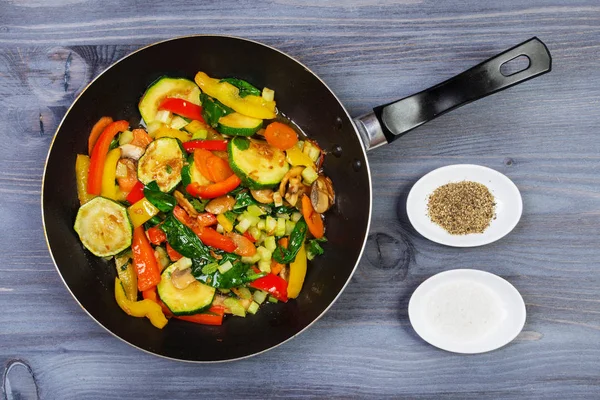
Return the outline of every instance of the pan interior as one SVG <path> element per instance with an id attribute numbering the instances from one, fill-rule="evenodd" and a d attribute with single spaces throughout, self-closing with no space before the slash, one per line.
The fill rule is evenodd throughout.
<path id="1" fill-rule="evenodd" d="M 104 72 L 84 91 L 66 115 L 58 130 L 49 154 L 44 177 L 42 211 L 49 247 L 59 272 L 74 297 L 91 316 L 112 333 L 135 346 L 155 354 L 182 360 L 199 361 L 222 361 L 251 355 L 278 345 L 306 328 L 327 309 L 350 279 L 363 247 L 369 223 L 371 192 L 367 162 L 351 120 L 338 100 L 318 78 L 303 66 L 279 51 L 257 43 L 236 38 L 212 36 L 194 36 L 163 42 L 133 53 Z M 112 261 L 105 261 L 84 250 L 73 228 L 74 219 L 79 205 L 76 193 L 74 166 L 76 153 L 86 153 L 88 133 L 95 122 L 104 115 L 127 120 L 136 127 L 140 120 L 137 104 L 146 87 L 162 75 L 193 78 L 198 70 L 215 77 L 237 77 L 248 81 L 259 87 L 266 86 L 274 90 L 278 108 L 298 125 L 325 150 L 331 152 L 325 159 L 324 170 L 334 183 L 337 204 L 327 213 L 325 254 L 310 262 L 304 287 L 298 299 L 283 303 L 265 305 L 257 314 L 244 318 L 230 317 L 219 327 L 198 325 L 173 319 L 163 330 L 155 329 L 146 319 L 129 317 L 119 308 L 114 299 L 113 287 L 116 270 Z"/>

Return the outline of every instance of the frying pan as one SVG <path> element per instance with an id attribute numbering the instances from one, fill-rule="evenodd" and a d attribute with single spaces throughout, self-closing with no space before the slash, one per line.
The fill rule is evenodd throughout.
<path id="1" fill-rule="evenodd" d="M 184 361 L 211 362 L 238 359 L 260 353 L 285 342 L 304 330 L 325 313 L 349 282 L 363 251 L 369 229 L 371 209 L 371 180 L 365 151 L 388 143 L 429 120 L 461 105 L 547 72 L 551 70 L 551 58 L 546 46 L 535 37 L 437 86 L 390 104 L 374 108 L 372 113 L 353 120 L 330 89 L 309 69 L 289 56 L 269 46 L 240 38 L 217 36 L 190 36 L 165 41 L 145 47 L 123 58 L 94 79 L 72 105 L 61 122 L 50 148 L 45 168 L 42 192 L 42 214 L 47 243 L 58 272 L 75 299 L 90 316 L 115 336 L 138 348 L 157 355 Z M 327 214 L 326 222 L 328 242 L 324 245 L 326 253 L 312 261 L 300 297 L 286 303 L 269 304 L 254 315 L 244 318 L 229 318 L 220 326 L 205 326 L 174 319 L 162 330 L 156 329 L 144 318 L 133 318 L 123 313 L 114 299 L 113 286 L 116 273 L 113 262 L 96 257 L 83 248 L 72 226 L 79 205 L 76 193 L 74 168 L 76 153 L 85 153 L 89 129 L 102 115 L 128 120 L 133 127 L 141 121 L 136 105 L 149 83 L 163 75 L 193 78 L 197 71 L 205 71 L 209 76 L 242 78 L 259 87 L 266 86 L 275 90 L 278 108 L 329 153 L 325 160 L 324 171 L 333 180 L 336 193 L 336 204 Z M 508 77 L 500 73 L 500 65 L 522 54 L 529 58 L 529 67 Z"/>

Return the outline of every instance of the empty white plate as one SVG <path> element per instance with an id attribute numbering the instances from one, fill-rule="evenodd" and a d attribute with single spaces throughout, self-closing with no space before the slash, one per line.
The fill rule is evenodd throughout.
<path id="1" fill-rule="evenodd" d="M 457 164 L 436 169 L 425 175 L 414 184 L 407 198 L 407 212 L 409 219 L 413 226 L 420 234 L 428 239 L 441 244 L 457 247 L 471 247 L 484 245 L 495 241 L 506 235 L 517 225 L 522 213 L 522 200 L 519 190 L 511 180 L 499 172 L 483 166 L 467 164 Z M 429 197 L 438 187 L 453 182 L 460 182 L 466 180 L 481 183 L 487 187 L 495 198 L 496 206 L 496 217 L 484 232 L 464 235 L 453 235 L 449 233 L 440 226 L 431 221 L 428 215 L 428 206 Z"/>
<path id="2" fill-rule="evenodd" d="M 414 329 L 422 339 L 434 346 L 447 351 L 468 354 L 481 353 L 497 349 L 511 342 L 523 328 L 526 318 L 525 304 L 519 292 L 507 281 L 496 275 L 481 270 L 456 269 L 434 275 L 421 284 L 414 292 L 409 302 L 408 311 L 410 321 Z"/>

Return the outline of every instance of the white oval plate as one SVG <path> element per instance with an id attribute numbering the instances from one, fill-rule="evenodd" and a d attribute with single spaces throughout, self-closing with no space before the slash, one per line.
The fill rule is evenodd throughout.
<path id="1" fill-rule="evenodd" d="M 472 247 L 484 245 L 495 241 L 505 236 L 517 225 L 522 213 L 522 199 L 519 191 L 515 184 L 507 177 L 499 172 L 483 166 L 467 164 L 458 164 L 439 168 L 430 172 L 417 181 L 412 188 L 407 198 L 407 214 L 412 225 L 421 235 L 428 239 L 441 244 L 457 247 Z M 452 235 L 429 219 L 427 205 L 430 196 L 436 188 L 451 182 L 459 182 L 464 180 L 477 182 L 485 185 L 495 198 L 496 206 L 496 217 L 484 232 L 464 235 Z"/>
<path id="2" fill-rule="evenodd" d="M 511 342 L 522 331 L 526 318 L 526 308 L 522 297 L 515 287 L 499 276 L 481 270 L 457 269 L 436 274 L 425 281 L 415 290 L 409 302 L 408 311 L 410 321 L 417 334 L 424 340 L 434 346 L 447 351 L 466 354 L 481 353 L 497 349 Z"/>

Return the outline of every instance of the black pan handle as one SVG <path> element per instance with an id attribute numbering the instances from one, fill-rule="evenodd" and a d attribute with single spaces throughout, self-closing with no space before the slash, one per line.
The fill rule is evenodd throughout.
<path id="1" fill-rule="evenodd" d="M 545 44 L 536 36 L 460 74 L 426 90 L 391 103 L 374 108 L 372 113 L 360 117 L 355 120 L 367 149 L 371 149 L 390 142 L 417 127 L 453 109 L 548 72 L 551 70 L 551 56 Z M 505 75 L 500 71 L 502 65 L 520 56 L 525 56 L 529 61 L 529 65 L 516 73 Z"/>

